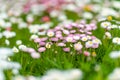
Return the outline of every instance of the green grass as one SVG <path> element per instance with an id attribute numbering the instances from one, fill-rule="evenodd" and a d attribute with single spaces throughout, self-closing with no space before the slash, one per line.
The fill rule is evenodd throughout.
<path id="1" fill-rule="evenodd" d="M 63 52 L 61 48 L 59 48 L 54 45 L 53 44 L 52 48 L 47 50 L 46 52 L 41 53 L 40 52 L 41 56 L 39 59 L 35 59 L 31 58 L 30 54 L 29 53 L 21 52 L 17 53 L 13 56 L 11 58 L 12 61 L 18 62 L 21 64 L 22 68 L 20 69 L 20 73 L 23 75 L 28 76 L 26 75 L 42 76 L 47 70 L 55 68 L 55 69 L 66 70 L 74 68 L 77 68 L 82 70 L 84 74 L 83 80 L 105 80 L 107 79 L 107 75 L 116 67 L 120 67 L 120 60 L 113 60 L 109 58 L 109 53 L 114 50 L 120 50 L 120 46 L 116 46 L 116 45 L 112 43 L 112 41 L 107 39 L 103 39 L 104 31 L 105 33 L 104 29 L 100 28 L 100 23 L 98 23 L 98 29 L 92 33 L 102 41 L 102 45 L 97 49 L 95 49 L 95 51 L 97 54 L 97 56 L 96 57 L 92 57 L 88 62 L 87 57 L 83 56 L 85 55 L 80 54 L 76 54 L 76 52 L 74 51 L 72 52 L 73 54 Z M 23 29 L 19 30 L 17 27 L 17 25 L 13 25 L 12 31 L 15 31 L 17 35 L 16 36 L 16 37 L 9 39 L 10 41 L 10 45 L 8 46 L 6 46 L 4 42 L 5 38 L 0 39 L 0 46 L 3 47 L 11 47 L 16 46 L 16 40 L 21 40 L 24 42 L 22 43 L 28 46 L 28 47 L 32 47 L 36 49 L 37 51 L 37 44 L 32 41 L 29 40 L 31 34 L 29 33 L 28 29 Z M 120 30 L 112 30 L 112 36 L 119 36 L 120 38 Z M 77 15 L 74 17 L 72 17 L 73 13 L 71 16 L 70 12 L 66 12 L 69 17 L 67 18 L 72 19 L 75 21 L 78 19 L 79 19 Z M 10 70 L 6 70 L 5 72 L 7 79 L 8 80 L 9 80 L 12 74 Z M 100 66 L 101 67 L 99 71 L 95 71 L 95 68 L 96 64 Z M 58 24 L 58 22 L 54 19 L 52 19 L 54 26 Z M 36 16 L 36 22 L 33 23 L 39 23 L 39 22 Z"/>

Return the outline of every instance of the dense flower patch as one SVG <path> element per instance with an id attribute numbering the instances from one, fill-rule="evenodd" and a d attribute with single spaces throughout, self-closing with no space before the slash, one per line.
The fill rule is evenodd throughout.
<path id="1" fill-rule="evenodd" d="M 120 16 L 120 0 L 0 0 L 0 80 L 120 80 L 119 73 L 120 75 Z"/>

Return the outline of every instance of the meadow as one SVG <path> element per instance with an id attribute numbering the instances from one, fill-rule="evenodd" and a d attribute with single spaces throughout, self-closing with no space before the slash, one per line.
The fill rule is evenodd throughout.
<path id="1" fill-rule="evenodd" d="M 84 0 L 86 1 L 78 0 L 29 0 L 24 1 L 20 0 L 16 1 L 14 0 L 10 2 L 7 0 L 1 0 L 2 2 L 0 6 L 2 6 L 0 10 L 0 80 L 120 80 L 120 22 L 120 0 Z"/>

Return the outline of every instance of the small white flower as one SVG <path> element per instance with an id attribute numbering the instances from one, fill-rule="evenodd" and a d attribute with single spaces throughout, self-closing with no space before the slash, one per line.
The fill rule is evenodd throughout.
<path id="1" fill-rule="evenodd" d="M 118 26 L 114 24 L 114 25 L 109 26 L 113 29 L 114 28 L 118 28 Z"/>
<path id="2" fill-rule="evenodd" d="M 46 30 L 50 28 L 50 26 L 54 25 L 50 22 L 46 22 L 48 23 L 42 24 L 40 25 L 40 29 L 45 29 Z"/>
<path id="3" fill-rule="evenodd" d="M 120 29 L 120 26 L 117 27 Z"/>
<path id="4" fill-rule="evenodd" d="M 50 70 L 46 73 L 47 74 L 43 76 L 43 78 L 42 76 L 40 80 L 81 80 L 82 78 L 82 71 L 78 69 L 74 69 L 65 71 L 55 70 Z"/>
<path id="5" fill-rule="evenodd" d="M 21 45 L 22 43 L 22 41 L 21 40 L 17 40 L 16 43 L 17 45 Z"/>
<path id="6" fill-rule="evenodd" d="M 6 22 L 5 25 L 6 28 L 8 28 L 12 26 L 11 22 Z"/>
<path id="7" fill-rule="evenodd" d="M 36 52 L 32 53 L 31 54 L 32 58 L 40 58 L 40 54 Z"/>
<path id="8" fill-rule="evenodd" d="M 19 73 L 18 69 L 13 69 L 12 72 L 14 75 L 19 74 Z"/>
<path id="9" fill-rule="evenodd" d="M 98 44 L 102 44 L 102 42 L 98 39 L 93 39 L 92 42 Z"/>
<path id="10" fill-rule="evenodd" d="M 7 19 L 8 17 L 7 13 L 5 12 L 1 12 L 0 15 L 0 19 Z"/>
<path id="11" fill-rule="evenodd" d="M 11 23 L 17 23 L 17 18 L 15 17 L 10 17 L 10 19 L 9 19 Z"/>
<path id="12" fill-rule="evenodd" d="M 28 16 L 27 14 L 26 20 L 29 22 L 33 22 L 34 20 L 33 15 L 29 14 Z"/>
<path id="13" fill-rule="evenodd" d="M 93 43 L 92 41 L 87 41 L 85 44 L 86 48 L 88 48 L 92 47 Z"/>
<path id="14" fill-rule="evenodd" d="M 53 37 L 55 35 L 53 31 L 49 31 L 48 33 L 47 31 L 47 36 L 49 37 Z"/>
<path id="15" fill-rule="evenodd" d="M 20 51 L 15 47 L 14 46 L 12 50 L 14 51 L 12 52 L 18 53 Z"/>
<path id="16" fill-rule="evenodd" d="M 100 65 L 96 64 L 98 65 L 95 65 L 94 69 L 95 71 L 99 71 L 100 69 Z"/>
<path id="17" fill-rule="evenodd" d="M 3 32 L 3 36 L 5 36 L 7 38 L 11 38 L 16 36 L 16 33 L 15 32 L 5 31 Z"/>
<path id="18" fill-rule="evenodd" d="M 112 51 L 110 54 L 110 58 L 116 59 L 114 58 L 120 58 L 120 51 Z"/>
<path id="19" fill-rule="evenodd" d="M 8 48 L 0 48 L 0 55 L 3 55 L 9 56 L 13 55 L 13 53 L 12 49 Z M 1 56 L 1 57 L 2 57 L 3 56 Z"/>
<path id="20" fill-rule="evenodd" d="M 29 75 L 28 80 L 39 80 L 39 78 L 32 76 L 30 76 Z"/>
<path id="21" fill-rule="evenodd" d="M 74 38 L 72 39 L 79 40 L 80 38 L 80 37 L 76 35 L 72 37 Z"/>
<path id="22" fill-rule="evenodd" d="M 92 13 L 88 12 L 84 12 L 86 13 L 83 13 L 83 18 L 88 19 L 92 19 L 93 17 Z"/>
<path id="23" fill-rule="evenodd" d="M 21 29 L 26 28 L 27 27 L 27 23 L 23 22 L 21 22 L 18 24 L 18 28 Z"/>
<path id="24" fill-rule="evenodd" d="M 28 48 L 24 45 L 19 45 L 18 49 L 19 47 L 19 49 L 24 51 L 25 50 Z"/>
<path id="25" fill-rule="evenodd" d="M 3 29 L 5 25 L 5 21 L 2 19 L 0 19 L 0 27 L 3 27 Z"/>
<path id="26" fill-rule="evenodd" d="M 82 76 L 82 71 L 81 71 L 78 69 L 74 69 L 69 72 L 70 74 L 68 78 L 68 80 L 81 80 Z"/>
<path id="27" fill-rule="evenodd" d="M 12 78 L 14 79 L 11 80 L 26 80 L 25 77 L 21 76 L 22 75 L 18 75 Z"/>
<path id="28" fill-rule="evenodd" d="M 58 19 L 61 21 L 63 21 L 67 19 L 66 15 L 62 14 L 58 16 Z"/>
<path id="29" fill-rule="evenodd" d="M 101 16 L 106 17 L 111 15 L 112 16 L 116 16 L 117 18 L 118 12 L 113 9 L 114 8 L 109 8 L 103 7 L 100 13 Z"/>
<path id="30" fill-rule="evenodd" d="M 109 32 L 105 32 L 105 36 L 103 37 L 110 39 L 112 38 L 111 33 Z"/>
<path id="31" fill-rule="evenodd" d="M 112 4 L 114 8 L 120 9 L 120 2 L 118 1 L 113 1 Z"/>
<path id="32" fill-rule="evenodd" d="M 33 40 L 39 37 L 37 36 L 39 35 L 32 34 L 34 35 L 31 35 L 30 39 Z"/>
<path id="33" fill-rule="evenodd" d="M 71 11 L 75 11 L 77 7 L 77 6 L 73 4 L 69 4 L 65 6 L 64 9 Z"/>
<path id="34" fill-rule="evenodd" d="M 5 42 L 5 43 L 7 46 L 10 45 L 10 41 L 6 39 Z"/>
<path id="35" fill-rule="evenodd" d="M 110 24 L 112 23 L 105 21 L 107 22 L 102 22 L 101 25 L 101 27 L 106 28 L 112 25 Z"/>
<path id="36" fill-rule="evenodd" d="M 67 35 L 71 33 L 67 30 L 63 30 L 63 33 Z"/>
<path id="37" fill-rule="evenodd" d="M 92 36 L 87 35 L 87 37 L 86 35 L 87 39 L 89 39 L 90 41 L 91 37 Z"/>
<path id="38" fill-rule="evenodd" d="M 45 35 L 46 33 L 45 29 L 44 31 L 36 33 L 39 35 Z"/>
<path id="39" fill-rule="evenodd" d="M 120 38 L 118 37 L 114 37 L 112 41 L 113 43 L 118 44 L 120 45 Z"/>
<path id="40" fill-rule="evenodd" d="M 84 38 L 83 36 L 81 40 L 83 41 L 87 41 L 88 39 L 86 36 Z"/>
<path id="41" fill-rule="evenodd" d="M 75 50 L 79 50 L 78 51 L 82 49 L 83 46 L 81 45 L 83 44 L 77 43 L 75 44 L 74 45 Z"/>
<path id="42" fill-rule="evenodd" d="M 51 44 L 49 43 L 50 42 L 46 43 L 45 47 L 47 48 L 51 48 Z"/>
<path id="43" fill-rule="evenodd" d="M 57 10 L 54 10 L 50 12 L 50 16 L 54 18 L 55 17 L 56 17 L 61 13 Z"/>
<path id="44" fill-rule="evenodd" d="M 30 33 L 38 33 L 40 28 L 40 25 L 36 25 L 38 24 L 34 25 L 30 25 L 29 28 Z"/>
<path id="45" fill-rule="evenodd" d="M 0 70 L 0 80 L 5 80 L 5 78 L 4 74 L 2 70 Z"/>
<path id="46" fill-rule="evenodd" d="M 66 40 L 68 42 L 72 42 L 73 41 L 73 37 L 67 37 Z"/>

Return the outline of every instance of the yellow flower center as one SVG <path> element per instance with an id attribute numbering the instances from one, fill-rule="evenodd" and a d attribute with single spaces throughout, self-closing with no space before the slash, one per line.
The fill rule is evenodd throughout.
<path id="1" fill-rule="evenodd" d="M 112 20 L 112 16 L 108 16 L 107 19 L 107 20 L 111 21 Z"/>

